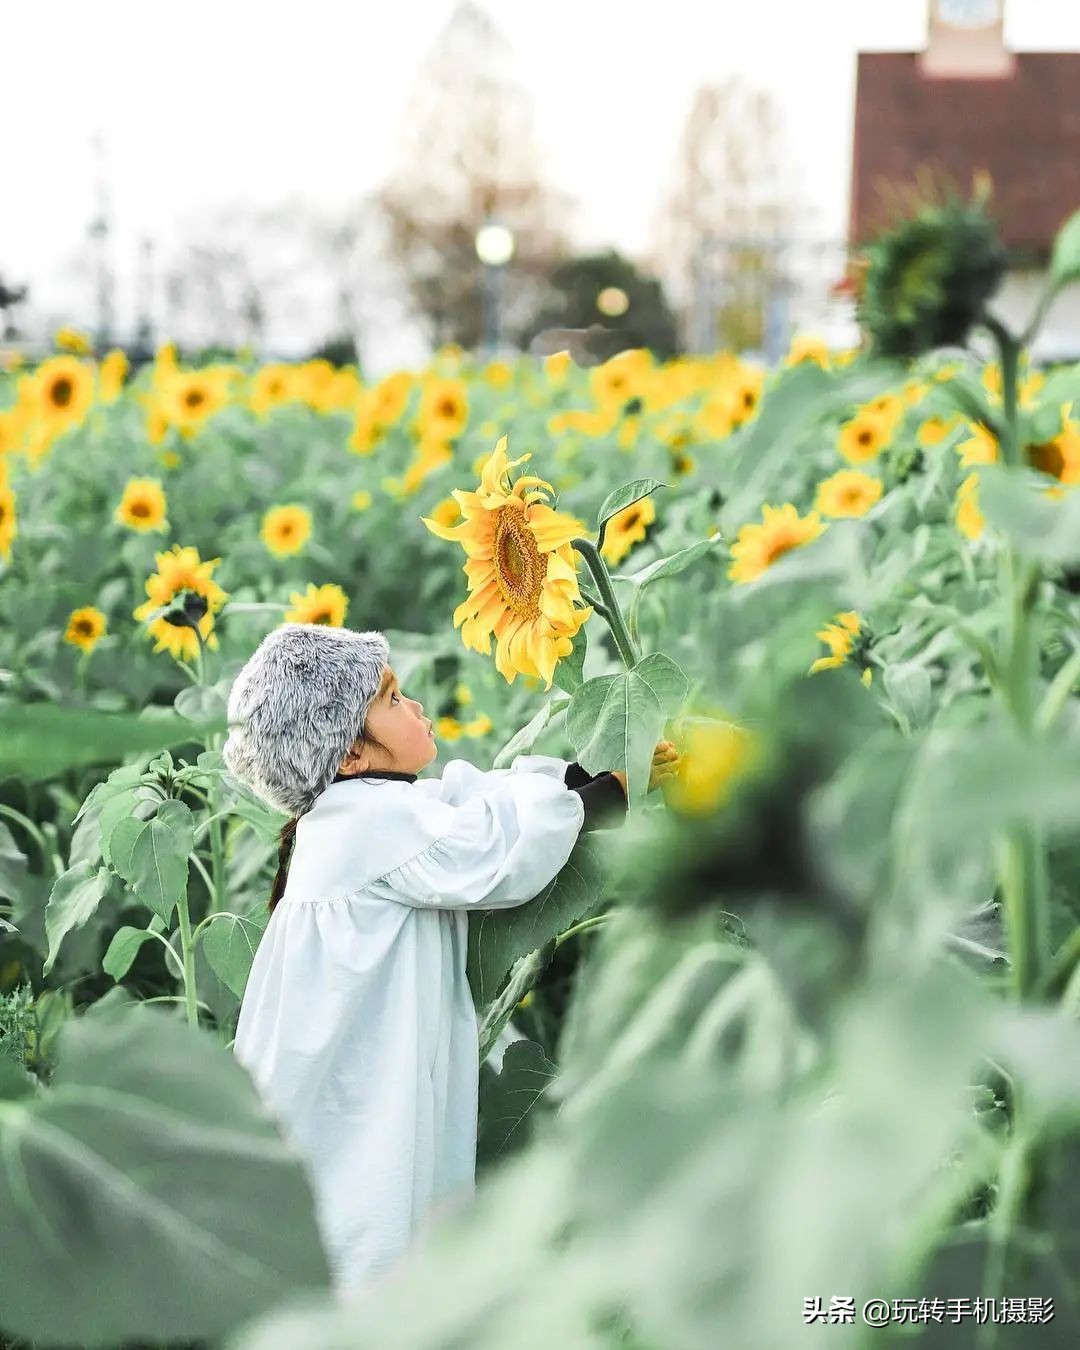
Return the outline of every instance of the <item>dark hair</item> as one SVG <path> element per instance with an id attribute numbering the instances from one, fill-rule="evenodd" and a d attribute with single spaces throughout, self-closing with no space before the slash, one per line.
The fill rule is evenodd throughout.
<path id="1" fill-rule="evenodd" d="M 300 816 L 296 816 L 287 821 L 280 830 L 279 841 L 278 866 L 268 903 L 268 912 L 273 913 L 285 889 L 289 864 L 293 850 L 295 834 Z M 375 737 L 364 730 L 359 737 L 362 745 L 384 750 L 387 748 Z"/>

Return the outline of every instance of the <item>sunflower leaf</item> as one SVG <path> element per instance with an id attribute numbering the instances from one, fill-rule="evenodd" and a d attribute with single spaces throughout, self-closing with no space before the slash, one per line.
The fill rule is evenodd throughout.
<path id="1" fill-rule="evenodd" d="M 0 1087 L 6 1097 L 0 1125 L 0 1208 L 9 1219 L 0 1226 L 0 1298 L 7 1333 L 38 1342 L 107 1345 L 152 1339 L 220 1342 L 288 1291 L 326 1290 L 329 1274 L 317 1227 L 311 1188 L 302 1166 L 261 1103 L 250 1077 L 218 1040 L 157 1009 L 124 1006 L 71 1020 L 59 1031 L 58 1065 L 48 1090 L 32 1093 Z M 289 1214 L 288 1222 L 273 1222 L 276 1212 Z"/>
<path id="2" fill-rule="evenodd" d="M 155 815 L 148 820 L 129 819 L 121 821 L 112 832 L 110 847 L 112 864 L 121 877 L 130 885 L 139 900 L 165 921 L 169 920 L 176 905 L 186 893 L 189 857 L 192 851 L 194 823 L 190 809 L 182 803 L 172 799 L 163 803 Z"/>
<path id="3" fill-rule="evenodd" d="M 633 804 L 645 796 L 650 773 L 653 750 L 661 735 L 667 715 L 665 708 L 673 689 L 673 677 L 667 667 L 678 672 L 678 667 L 656 654 L 648 658 L 629 672 L 587 680 L 574 695 L 567 713 L 566 730 L 579 762 L 586 772 L 596 774 L 615 769 L 627 772 L 629 802 Z M 652 687 L 654 678 L 661 693 Z"/>
<path id="4" fill-rule="evenodd" d="M 1053 246 L 1048 281 L 1055 291 L 1080 279 L 1080 211 L 1077 211 L 1067 220 L 1058 233 Z"/>
<path id="5" fill-rule="evenodd" d="M 203 936 L 203 947 L 208 962 L 218 977 L 238 998 L 242 998 L 246 983 L 260 938 L 266 924 L 253 917 L 245 917 L 229 913 L 215 918 L 208 926 Z"/>
<path id="6" fill-rule="evenodd" d="M 1050 483 L 1044 476 L 999 465 L 985 465 L 978 469 L 980 507 L 989 522 L 1004 532 L 1020 551 L 1032 558 L 1062 564 L 1080 562 L 1080 496 L 1070 492 L 1059 500 L 1046 497 L 1044 493 Z"/>
<path id="7" fill-rule="evenodd" d="M 719 534 L 709 539 L 701 540 L 688 547 L 666 557 L 656 560 L 637 572 L 618 576 L 615 580 L 625 580 L 640 588 L 650 584 L 655 581 L 678 574 L 691 565 L 699 558 L 725 543 Z"/>
<path id="8" fill-rule="evenodd" d="M 589 916 L 605 897 L 596 841 L 589 835 L 582 835 L 568 861 L 549 885 L 533 900 L 510 909 L 482 911 L 470 915 L 468 943 L 468 976 L 477 1009 L 484 1009 L 495 999 L 507 974 L 518 959 L 537 951 L 578 920 Z"/>
<path id="9" fill-rule="evenodd" d="M 108 891 L 111 879 L 107 868 L 95 868 L 92 863 L 82 862 L 60 875 L 53 886 L 45 912 L 44 922 L 49 944 L 47 956 L 43 968 L 43 975 L 48 975 L 57 957 L 63 938 L 73 929 L 81 928 L 95 912 Z"/>
<path id="10" fill-rule="evenodd" d="M 506 1156 L 522 1147 L 529 1138 L 529 1120 L 537 1105 L 557 1075 L 557 1066 L 548 1059 L 540 1045 L 530 1040 L 519 1040 L 508 1046 L 503 1055 L 501 1070 L 484 1076 L 479 1097 L 479 1130 L 477 1152 L 478 1162 L 484 1163 Z"/>
<path id="11" fill-rule="evenodd" d="M 102 959 L 102 968 L 117 982 L 124 978 L 130 969 L 141 946 L 154 935 L 152 929 L 124 925 L 116 931 Z"/>
<path id="12" fill-rule="evenodd" d="M 598 512 L 597 523 L 599 533 L 596 545 L 598 550 L 603 546 L 607 521 L 639 500 L 650 495 L 659 488 L 669 486 L 664 482 L 650 478 L 640 478 L 633 481 L 610 493 L 605 499 Z"/>
<path id="13" fill-rule="evenodd" d="M 555 697 L 544 704 L 527 724 L 516 733 L 499 751 L 494 758 L 493 767 L 497 769 L 508 767 L 516 756 L 528 752 L 551 720 L 555 716 L 569 705 L 571 699 Z"/>

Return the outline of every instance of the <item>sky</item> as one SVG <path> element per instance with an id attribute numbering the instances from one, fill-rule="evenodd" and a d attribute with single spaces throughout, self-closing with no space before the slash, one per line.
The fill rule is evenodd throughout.
<path id="1" fill-rule="evenodd" d="M 53 0 L 47 5 L 12 5 L 0 19 L 6 129 L 0 197 L 0 275 L 30 284 L 37 311 L 54 319 L 89 323 L 91 288 L 79 260 L 94 207 L 94 132 L 103 135 L 111 197 L 120 323 L 130 320 L 137 240 L 144 232 L 167 244 L 187 220 L 234 201 L 271 204 L 297 195 L 330 211 L 376 188 L 395 161 L 395 128 L 422 63 L 453 7 L 453 0 L 308 0 L 302 5 L 270 0 L 190 0 L 179 6 L 135 0 Z M 774 95 L 782 116 L 805 236 L 840 240 L 847 219 L 856 51 L 913 50 L 923 46 L 928 0 L 639 0 L 478 0 L 501 28 L 514 57 L 513 73 L 533 97 L 536 130 L 548 179 L 578 200 L 571 233 L 582 248 L 611 244 L 633 256 L 645 253 L 691 95 L 699 84 L 738 74 Z M 1014 49 L 1080 49 L 1079 0 L 1008 0 L 1006 33 Z"/>

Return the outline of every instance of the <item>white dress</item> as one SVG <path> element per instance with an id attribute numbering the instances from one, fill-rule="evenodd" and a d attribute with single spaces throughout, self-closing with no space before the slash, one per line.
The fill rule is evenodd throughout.
<path id="1" fill-rule="evenodd" d="M 562 780 L 568 763 L 552 756 L 520 756 L 508 770 L 482 772 L 463 760 L 450 761 L 439 779 L 357 779 L 330 784 L 298 822 L 286 887 L 257 948 L 240 1009 L 234 1051 L 306 1167 L 335 1288 L 340 1294 L 366 1284 L 394 1264 L 436 1214 L 466 1200 L 474 1190 L 478 1084 L 477 1018 L 466 973 L 468 911 L 514 907 L 538 895 L 566 863 L 584 822 L 584 803 Z"/>

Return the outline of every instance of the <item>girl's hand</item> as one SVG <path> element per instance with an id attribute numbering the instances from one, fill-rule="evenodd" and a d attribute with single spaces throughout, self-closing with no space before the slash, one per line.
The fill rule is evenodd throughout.
<path id="1" fill-rule="evenodd" d="M 677 774 L 679 766 L 679 753 L 673 743 L 667 740 L 661 740 L 654 749 L 648 790 L 652 791 L 664 782 Z"/>
<path id="2" fill-rule="evenodd" d="M 648 791 L 652 791 L 678 772 L 679 754 L 675 746 L 670 741 L 664 740 L 658 743 L 654 750 L 649 780 Z M 612 770 L 612 775 L 618 779 L 625 795 L 628 795 L 627 781 L 625 772 Z"/>

